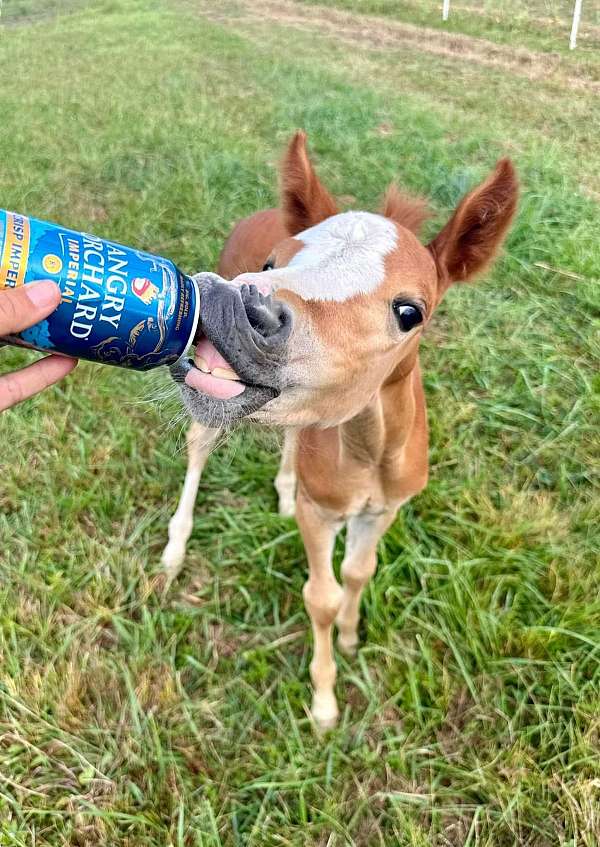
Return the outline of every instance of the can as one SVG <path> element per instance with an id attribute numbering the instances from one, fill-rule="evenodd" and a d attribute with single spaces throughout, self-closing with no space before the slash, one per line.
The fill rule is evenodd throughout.
<path id="1" fill-rule="evenodd" d="M 195 281 L 181 271 L 168 259 L 54 224 L 0 209 L 0 298 L 2 289 L 13 288 L 41 279 L 49 279 L 59 283 L 62 295 L 61 302 L 55 311 L 43 321 L 3 340 L 13 344 L 46 352 L 56 352 L 93 361 L 142 371 L 176 362 L 193 341 L 199 318 L 199 295 Z"/>

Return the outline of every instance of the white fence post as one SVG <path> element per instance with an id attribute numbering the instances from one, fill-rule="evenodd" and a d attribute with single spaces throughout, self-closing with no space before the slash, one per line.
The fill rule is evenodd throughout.
<path id="1" fill-rule="evenodd" d="M 443 6 L 442 13 L 443 21 L 447 21 L 449 16 L 450 2 L 450 0 L 443 0 Z M 577 1 L 581 6 L 581 0 L 577 0 Z"/>
<path id="2" fill-rule="evenodd" d="M 575 0 L 569 46 L 571 50 L 576 49 L 576 42 L 582 7 L 582 0 Z"/>

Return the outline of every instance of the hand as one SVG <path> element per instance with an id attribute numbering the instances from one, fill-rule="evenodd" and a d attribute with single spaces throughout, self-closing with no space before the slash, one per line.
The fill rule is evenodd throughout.
<path id="1" fill-rule="evenodd" d="M 50 281 L 41 281 L 24 285 L 14 289 L 0 290 L 0 337 L 16 333 L 35 324 L 53 312 L 60 303 L 61 293 L 58 285 Z M 0 412 L 37 393 L 66 376 L 77 365 L 77 360 L 57 355 L 50 355 L 16 372 L 0 376 Z"/>

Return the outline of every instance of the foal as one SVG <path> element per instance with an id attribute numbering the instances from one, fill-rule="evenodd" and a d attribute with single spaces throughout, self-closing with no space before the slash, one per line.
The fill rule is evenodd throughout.
<path id="1" fill-rule="evenodd" d="M 380 214 L 353 211 L 339 214 L 334 199 L 318 179 L 307 153 L 305 133 L 299 132 L 292 138 L 281 166 L 281 208 L 259 212 L 237 224 L 223 250 L 218 271 L 233 284 L 215 275 L 199 275 L 204 337 L 198 342 L 195 359 L 173 369 L 193 421 L 188 434 L 189 463 L 181 500 L 169 526 L 169 541 L 162 560 L 172 578 L 181 567 L 192 526 L 193 508 L 202 468 L 221 425 L 243 418 L 286 427 L 281 466 L 275 481 L 281 513 L 296 515 L 308 558 L 309 576 L 302 592 L 314 634 L 314 657 L 309 668 L 313 684 L 312 716 L 320 728 L 332 727 L 339 716 L 334 691 L 336 672 L 332 644 L 333 623 L 338 627 L 338 647 L 349 654 L 356 650 L 361 592 L 376 568 L 376 546 L 403 504 L 425 487 L 428 474 L 428 431 L 418 352 L 421 334 L 451 283 L 469 280 L 487 267 L 501 246 L 517 205 L 518 185 L 512 162 L 501 159 L 492 174 L 462 200 L 446 225 L 426 247 L 416 237 L 425 217 L 424 203 L 401 195 L 393 185 L 387 190 Z M 343 524 L 347 527 L 346 549 L 341 571 L 343 586 L 337 583 L 332 568 L 333 541 Z"/>

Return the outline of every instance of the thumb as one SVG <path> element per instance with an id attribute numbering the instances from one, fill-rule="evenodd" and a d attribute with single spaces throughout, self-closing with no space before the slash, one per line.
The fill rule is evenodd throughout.
<path id="1" fill-rule="evenodd" d="M 18 332 L 38 322 L 55 310 L 60 303 L 61 293 L 59 286 L 55 283 L 50 281 L 41 281 L 23 285 L 16 288 L 0 290 L 0 336 Z"/>

